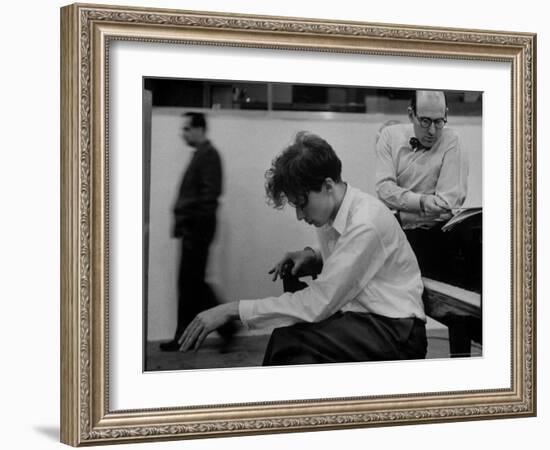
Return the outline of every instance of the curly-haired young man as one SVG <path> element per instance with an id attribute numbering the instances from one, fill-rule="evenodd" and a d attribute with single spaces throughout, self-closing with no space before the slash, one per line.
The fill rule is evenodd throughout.
<path id="1" fill-rule="evenodd" d="M 304 364 L 424 358 L 426 353 L 425 317 L 421 296 L 423 288 L 417 261 L 398 223 L 387 207 L 377 199 L 350 186 L 341 179 L 341 161 L 328 143 L 317 135 L 301 131 L 295 139 L 273 162 L 266 174 L 266 192 L 273 207 L 281 208 L 287 203 L 296 209 L 296 218 L 318 228 L 319 249 L 310 248 L 288 253 L 270 270 L 274 280 L 288 276 L 317 275 L 304 289 L 292 293 L 286 292 L 280 296 L 226 303 L 198 314 L 181 337 L 182 350 L 199 347 L 209 333 L 233 319 L 238 319 L 248 328 L 274 327 L 264 358 L 264 365 Z"/>

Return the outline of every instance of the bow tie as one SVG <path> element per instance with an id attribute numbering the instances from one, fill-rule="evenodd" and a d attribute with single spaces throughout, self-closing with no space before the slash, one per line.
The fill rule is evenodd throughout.
<path id="1" fill-rule="evenodd" d="M 426 147 L 422 145 L 422 144 L 416 137 L 412 137 L 409 141 L 409 144 L 413 150 L 414 151 L 420 150 L 427 149 Z"/>

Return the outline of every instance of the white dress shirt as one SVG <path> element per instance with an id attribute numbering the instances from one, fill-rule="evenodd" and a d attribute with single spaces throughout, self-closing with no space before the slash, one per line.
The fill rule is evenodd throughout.
<path id="1" fill-rule="evenodd" d="M 415 136 L 412 124 L 399 124 L 386 127 L 381 132 L 376 148 L 377 165 L 376 176 L 376 188 L 379 198 L 390 208 L 400 211 L 403 228 L 407 229 L 420 227 L 429 228 L 439 221 L 439 216 L 428 216 L 422 213 L 420 206 L 420 198 L 422 194 L 435 195 L 452 209 L 461 207 L 467 195 L 468 161 L 463 151 L 459 137 L 451 128 L 444 128 L 440 137 L 430 149 L 414 150 L 409 143 L 410 139 Z"/>
<path id="2" fill-rule="evenodd" d="M 318 322 L 339 311 L 369 312 L 393 318 L 415 317 L 426 320 L 421 297 L 423 286 L 416 258 L 401 228 L 387 207 L 377 199 L 348 185 L 345 195 L 333 223 L 317 229 L 320 246 L 318 252 L 323 261 L 323 269 L 317 279 L 310 281 L 307 288 L 294 293 L 285 293 L 281 296 L 252 300 L 240 300 L 239 305 L 240 319 L 247 328 L 259 328 L 287 326 L 300 321 Z"/>

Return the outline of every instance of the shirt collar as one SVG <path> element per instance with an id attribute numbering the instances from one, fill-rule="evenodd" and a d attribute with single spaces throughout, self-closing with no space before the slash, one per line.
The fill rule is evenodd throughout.
<path id="1" fill-rule="evenodd" d="M 414 127 L 412 123 L 406 124 L 405 131 L 406 143 L 409 149 L 413 152 L 420 150 L 427 150 L 420 142 L 416 136 L 414 131 Z"/>
<path id="2" fill-rule="evenodd" d="M 413 152 L 416 152 L 418 150 L 429 150 L 428 148 L 424 147 L 424 145 L 414 136 L 409 139 L 409 145 L 411 148 Z"/>
<path id="3" fill-rule="evenodd" d="M 346 191 L 343 199 L 336 216 L 334 220 L 331 225 L 341 236 L 344 230 L 347 223 L 348 214 L 349 212 L 354 194 L 354 189 L 347 183 Z"/>

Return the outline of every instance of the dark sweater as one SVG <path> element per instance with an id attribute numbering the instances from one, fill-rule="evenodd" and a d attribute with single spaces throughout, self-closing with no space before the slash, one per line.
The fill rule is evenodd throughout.
<path id="1" fill-rule="evenodd" d="M 222 191 L 222 167 L 220 155 L 214 146 L 207 140 L 197 147 L 190 162 L 185 171 L 180 187 L 178 197 L 173 209 L 175 218 L 173 232 L 174 237 L 181 237 L 184 231 L 191 231 L 200 227 L 201 225 L 215 220 L 219 197 Z"/>

